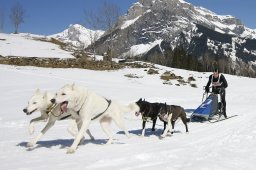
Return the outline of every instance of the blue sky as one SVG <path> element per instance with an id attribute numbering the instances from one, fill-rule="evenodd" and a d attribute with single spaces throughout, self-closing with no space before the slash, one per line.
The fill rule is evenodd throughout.
<path id="1" fill-rule="evenodd" d="M 13 32 L 14 28 L 10 21 L 9 17 L 11 8 L 14 4 L 18 2 L 22 5 L 26 12 L 25 18 L 25 22 L 20 26 L 20 32 L 30 32 L 30 33 L 47 35 L 61 32 L 65 29 L 71 24 L 82 23 L 84 10 L 97 10 L 101 5 L 104 1 L 115 4 L 120 7 L 122 14 L 125 14 L 130 6 L 139 0 L 18 0 L 0 0 L 0 10 L 4 10 L 4 32 L 8 33 Z M 186 0 L 190 3 L 197 6 L 202 6 L 218 14 L 225 15 L 232 15 L 242 20 L 245 25 L 250 28 L 256 29 L 256 0 L 243 0 L 245 1 L 237 0 Z"/>

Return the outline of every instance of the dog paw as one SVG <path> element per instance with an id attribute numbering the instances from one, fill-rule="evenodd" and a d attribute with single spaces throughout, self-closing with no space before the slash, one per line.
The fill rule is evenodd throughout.
<path id="1" fill-rule="evenodd" d="M 160 140 L 164 139 L 164 138 L 161 134 L 159 137 Z"/>
<path id="2" fill-rule="evenodd" d="M 112 144 L 112 140 L 110 138 L 106 144 L 107 145 L 108 145 Z"/>
<path id="3" fill-rule="evenodd" d="M 166 135 L 160 135 L 161 140 L 162 139 L 166 137 Z"/>
<path id="4" fill-rule="evenodd" d="M 125 133 L 125 134 L 127 138 L 131 138 L 131 134 L 129 133 Z"/>
<path id="5" fill-rule="evenodd" d="M 27 147 L 33 147 L 34 145 L 34 143 L 30 142 L 28 142 L 27 145 Z"/>
<path id="6" fill-rule="evenodd" d="M 142 138 L 145 137 L 145 134 L 138 134 L 138 136 Z"/>
<path id="7" fill-rule="evenodd" d="M 68 148 L 66 153 L 69 154 L 75 153 L 75 148 L 70 147 Z"/>

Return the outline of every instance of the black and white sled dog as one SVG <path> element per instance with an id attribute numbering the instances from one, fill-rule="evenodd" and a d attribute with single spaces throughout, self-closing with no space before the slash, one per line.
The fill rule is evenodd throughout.
<path id="1" fill-rule="evenodd" d="M 92 120 L 98 120 L 103 130 L 109 138 L 107 144 L 111 144 L 113 139 L 111 130 L 109 126 L 112 120 L 116 123 L 116 125 L 124 131 L 127 137 L 129 137 L 129 133 L 125 126 L 124 120 L 123 113 L 128 112 L 135 112 L 139 110 L 138 106 L 134 103 L 132 103 L 127 106 L 123 106 L 114 101 L 108 100 L 105 98 L 84 87 L 73 84 L 74 85 L 66 85 L 56 92 L 56 96 L 52 99 L 52 103 L 56 103 L 61 105 L 60 108 L 67 109 L 71 109 L 75 111 L 74 116 L 78 116 L 82 123 L 81 129 L 79 131 L 72 145 L 68 148 L 67 153 L 74 153 L 77 148 L 78 144 L 82 137 L 84 133 L 88 128 Z"/>
<path id="2" fill-rule="evenodd" d="M 144 136 L 145 134 L 145 129 L 146 123 L 149 119 L 150 120 L 153 122 L 152 129 L 152 131 L 155 131 L 155 126 L 160 110 L 164 105 L 163 103 L 151 103 L 141 99 L 140 99 L 135 103 L 140 107 L 139 112 L 136 112 L 135 115 L 138 116 L 141 114 L 142 118 L 142 132 L 141 136 Z M 166 127 L 167 122 L 164 122 L 164 130 Z"/>
<path id="3" fill-rule="evenodd" d="M 168 131 L 170 131 L 173 135 L 174 130 L 175 122 L 178 118 L 182 118 L 181 119 L 185 126 L 186 130 L 187 133 L 188 131 L 187 122 L 188 120 L 186 116 L 186 112 L 185 112 L 183 107 L 174 105 L 170 105 L 164 104 L 161 108 L 159 113 L 159 117 L 161 121 L 167 122 L 167 129 L 166 127 L 161 137 L 166 137 Z M 171 127 L 172 124 L 172 129 Z"/>
<path id="4" fill-rule="evenodd" d="M 43 92 L 38 89 L 33 93 L 33 94 L 28 103 L 28 104 L 23 110 L 27 115 L 31 115 L 33 113 L 37 111 L 41 112 L 40 116 L 31 120 L 29 126 L 29 131 L 31 135 L 34 131 L 34 124 L 40 122 L 47 121 L 47 122 L 46 126 L 42 129 L 41 133 L 40 133 L 27 144 L 28 147 L 33 147 L 42 136 L 54 125 L 57 120 L 61 120 L 73 118 L 72 116 L 72 112 L 75 112 L 70 109 L 64 110 L 59 106 L 61 105 L 53 105 L 50 100 L 53 98 L 54 94 L 53 94 L 49 92 Z M 76 118 L 76 124 L 78 129 L 80 129 L 81 125 L 81 123 L 78 118 L 77 120 Z M 74 131 L 75 130 L 69 129 L 68 130 L 72 136 L 76 135 Z M 87 132 L 91 139 L 93 140 L 94 138 L 91 134 L 89 130 Z M 82 140 L 79 142 L 83 142 L 83 138 Z"/>

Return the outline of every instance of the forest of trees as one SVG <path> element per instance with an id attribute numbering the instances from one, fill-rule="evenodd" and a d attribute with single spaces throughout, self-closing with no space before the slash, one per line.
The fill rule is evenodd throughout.
<path id="1" fill-rule="evenodd" d="M 218 68 L 221 73 L 251 77 L 256 77 L 255 73 L 250 69 L 249 65 L 244 63 L 245 62 L 238 62 L 238 65 L 235 69 L 232 63 L 233 63 L 231 59 L 231 58 L 225 56 L 221 56 L 206 54 L 205 55 L 200 57 L 191 55 L 186 52 L 187 51 L 182 48 L 178 47 L 173 50 L 169 49 L 165 50 L 164 55 L 161 53 L 156 53 L 150 56 L 151 57 L 143 58 L 142 56 L 142 60 L 175 68 L 185 69 L 190 70 L 204 72 L 212 72 L 214 68 Z"/>

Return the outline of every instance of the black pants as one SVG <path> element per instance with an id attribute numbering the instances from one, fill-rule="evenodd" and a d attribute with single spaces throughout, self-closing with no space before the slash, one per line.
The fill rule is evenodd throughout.
<path id="1" fill-rule="evenodd" d="M 214 88 L 212 89 L 213 93 L 218 94 L 220 94 L 221 100 L 222 105 L 223 103 L 223 113 L 224 117 L 227 117 L 226 112 L 226 103 L 225 96 L 226 92 L 225 94 L 225 88 Z"/>

